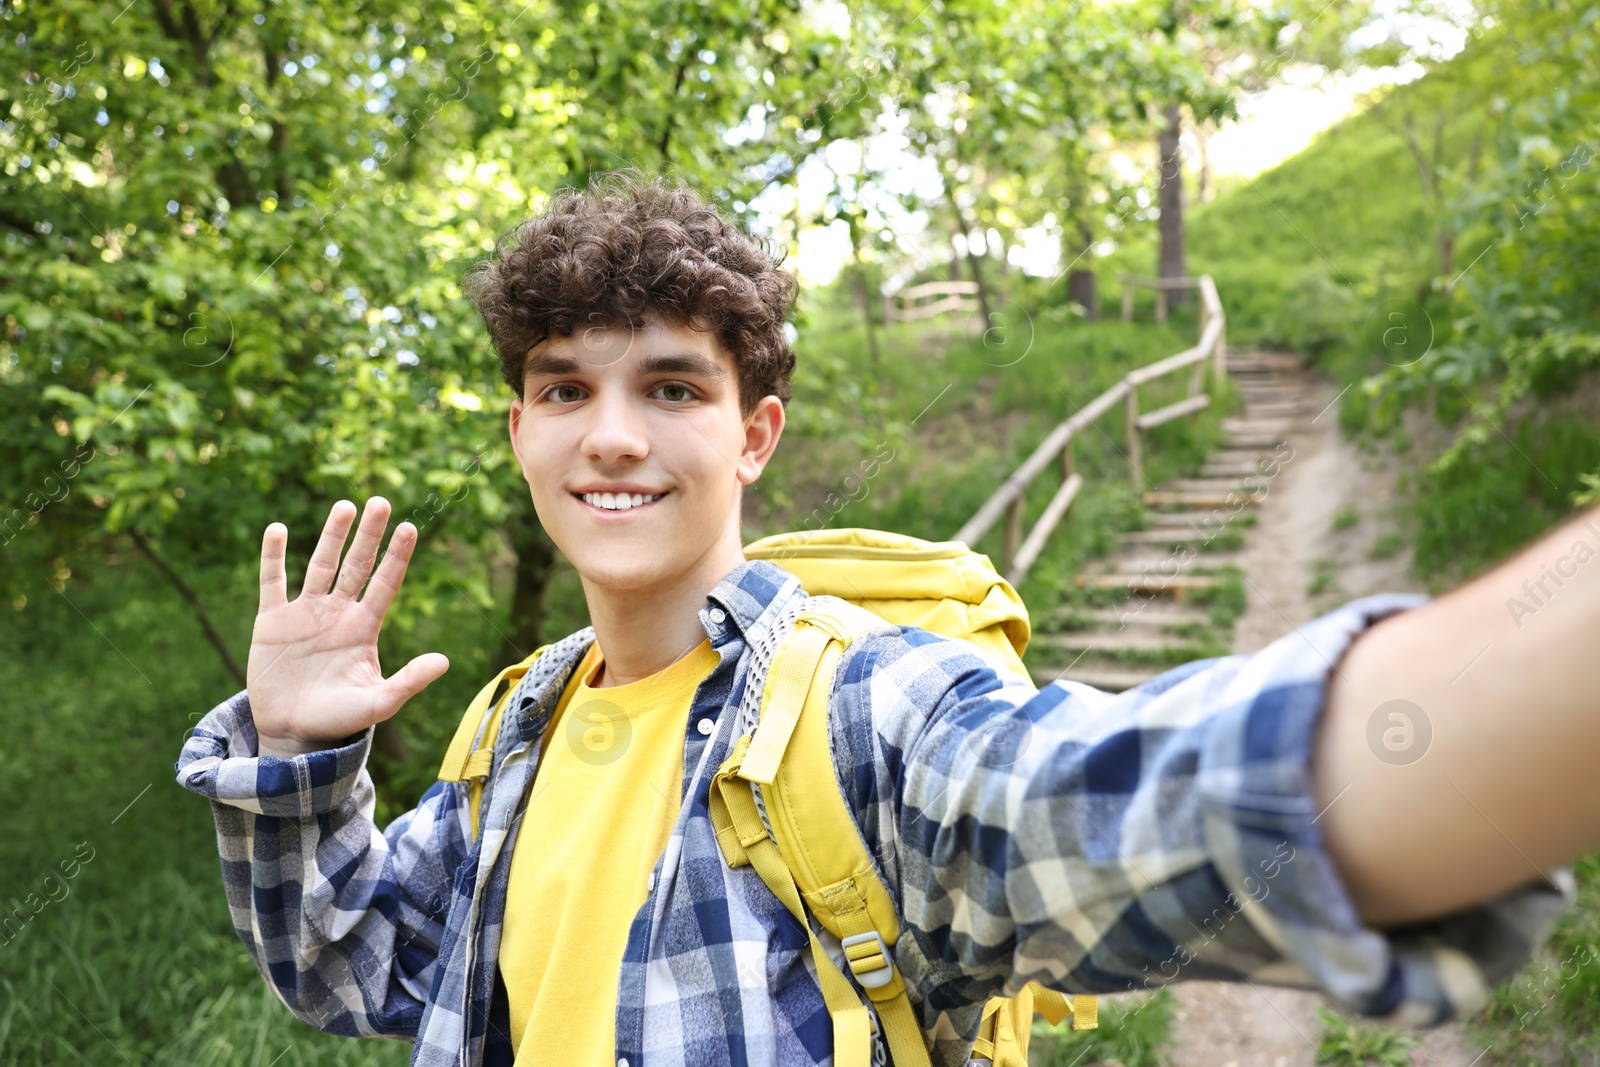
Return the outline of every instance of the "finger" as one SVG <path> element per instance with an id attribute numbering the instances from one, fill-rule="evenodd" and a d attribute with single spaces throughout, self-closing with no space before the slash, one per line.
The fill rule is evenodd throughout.
<path id="1" fill-rule="evenodd" d="M 287 586 L 285 568 L 287 529 L 283 523 L 273 522 L 264 531 L 260 568 L 260 595 L 258 612 L 265 612 L 286 603 Z"/>
<path id="2" fill-rule="evenodd" d="M 393 601 L 403 581 L 411 555 L 417 540 L 417 528 L 408 521 L 398 525 L 391 536 L 386 550 L 361 601 L 380 623 Z"/>
<path id="3" fill-rule="evenodd" d="M 334 592 L 336 596 L 354 599 L 358 596 L 372 570 L 390 513 L 390 503 L 383 497 L 373 496 L 367 502 L 356 535 L 341 567 Z"/>
<path id="4" fill-rule="evenodd" d="M 300 595 L 319 595 L 327 593 L 338 570 L 338 561 L 347 533 L 356 513 L 355 504 L 347 500 L 339 500 L 332 506 L 316 548 L 310 561 Z"/>
<path id="5" fill-rule="evenodd" d="M 450 665 L 447 657 L 439 653 L 426 653 L 415 658 L 384 682 L 385 696 L 393 702 L 392 707 L 396 710 L 446 672 Z"/>

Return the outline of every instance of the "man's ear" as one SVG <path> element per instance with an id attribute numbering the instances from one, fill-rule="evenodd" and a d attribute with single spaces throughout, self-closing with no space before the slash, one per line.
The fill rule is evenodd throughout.
<path id="1" fill-rule="evenodd" d="M 743 485 L 753 484 L 758 479 L 775 450 L 785 424 L 784 404 L 775 396 L 769 395 L 762 398 L 744 421 L 744 441 L 738 464 L 738 478 Z"/>
<path id="2" fill-rule="evenodd" d="M 520 454 L 519 429 L 520 421 L 523 411 L 523 402 L 520 396 L 515 399 L 510 407 L 508 423 L 510 441 L 513 452 L 517 459 L 520 469 L 522 462 L 522 458 Z"/>

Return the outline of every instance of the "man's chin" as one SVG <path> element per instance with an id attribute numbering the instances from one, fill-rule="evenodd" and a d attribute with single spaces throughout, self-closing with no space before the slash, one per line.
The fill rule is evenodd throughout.
<path id="1" fill-rule="evenodd" d="M 589 591 L 622 592 L 643 590 L 656 586 L 671 576 L 672 569 L 659 557 L 642 562 L 636 558 L 626 559 L 606 558 L 604 554 L 589 552 L 573 564 Z"/>

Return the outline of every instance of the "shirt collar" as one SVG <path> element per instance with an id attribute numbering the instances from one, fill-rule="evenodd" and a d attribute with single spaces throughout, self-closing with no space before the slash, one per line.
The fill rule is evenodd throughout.
<path id="1" fill-rule="evenodd" d="M 753 634 L 762 633 L 772 628 L 791 599 L 804 594 L 798 578 L 782 568 L 765 560 L 745 561 L 729 573 L 707 594 L 707 605 L 697 613 L 708 636 L 716 646 L 735 630 L 749 643 Z"/>

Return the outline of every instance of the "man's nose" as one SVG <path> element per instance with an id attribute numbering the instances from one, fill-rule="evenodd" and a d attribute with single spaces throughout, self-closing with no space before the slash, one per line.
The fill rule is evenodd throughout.
<path id="1" fill-rule="evenodd" d="M 613 390 L 599 394 L 590 406 L 592 418 L 584 443 L 585 454 L 597 460 L 608 461 L 643 458 L 649 452 L 649 442 L 645 424 L 645 413 L 632 397 L 621 391 Z"/>

